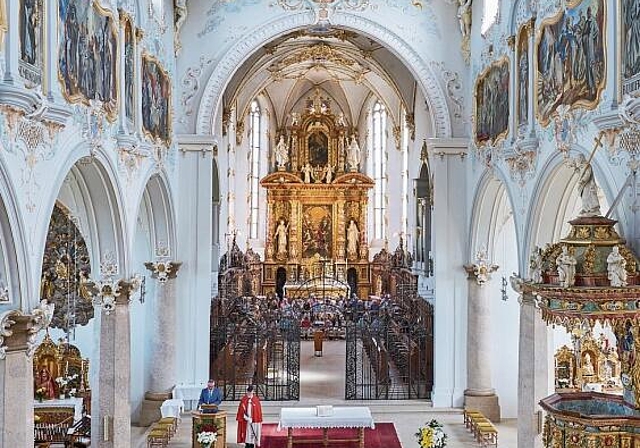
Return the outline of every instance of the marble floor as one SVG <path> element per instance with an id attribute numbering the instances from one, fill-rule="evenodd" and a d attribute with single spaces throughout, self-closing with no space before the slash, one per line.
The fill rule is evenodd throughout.
<path id="1" fill-rule="evenodd" d="M 311 341 L 303 341 L 301 348 L 301 400 L 297 402 L 263 402 L 264 422 L 277 422 L 280 408 L 298 406 L 302 407 L 328 403 L 337 406 L 352 406 L 363 405 L 369 407 L 376 422 L 393 422 L 403 447 L 418 447 L 414 434 L 419 426 L 434 418 L 442 423 L 448 436 L 448 448 L 479 447 L 462 423 L 462 411 L 458 409 L 434 409 L 429 402 L 413 400 L 409 401 L 375 401 L 357 402 L 344 400 L 344 372 L 345 346 L 344 341 L 325 341 L 322 357 L 313 357 L 313 346 Z M 503 420 L 497 427 L 499 434 L 499 448 L 516 448 L 516 420 Z M 172 448 L 182 448 L 191 447 L 190 436 L 191 422 L 188 414 L 184 414 L 178 432 L 169 445 Z M 235 402 L 223 403 L 221 407 L 229 412 L 227 443 L 227 447 L 234 448 L 243 446 L 234 443 L 237 425 L 234 418 L 237 406 Z M 132 448 L 145 448 L 145 434 L 148 428 L 132 427 Z"/>

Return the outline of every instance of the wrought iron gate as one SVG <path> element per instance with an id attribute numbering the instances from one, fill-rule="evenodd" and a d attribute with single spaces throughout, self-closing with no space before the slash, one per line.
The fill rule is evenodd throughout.
<path id="1" fill-rule="evenodd" d="M 214 299 L 212 309 L 210 375 L 216 380 L 224 395 L 224 400 L 238 400 L 243 396 L 247 386 L 253 384 L 262 400 L 273 401 L 299 400 L 300 391 L 300 333 L 299 322 L 295 316 L 270 308 L 267 304 L 252 297 L 243 297 L 234 300 Z"/>
<path id="2" fill-rule="evenodd" d="M 345 400 L 371 400 L 430 399 L 433 381 L 432 360 L 432 314 L 427 316 L 428 320 L 424 321 L 425 316 L 405 313 L 400 310 L 382 310 L 375 313 L 367 312 L 363 313 L 347 325 L 346 336 L 346 373 Z"/>

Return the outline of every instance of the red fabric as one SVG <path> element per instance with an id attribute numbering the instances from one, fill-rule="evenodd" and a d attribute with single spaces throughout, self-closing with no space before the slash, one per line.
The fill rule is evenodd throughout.
<path id="1" fill-rule="evenodd" d="M 376 423 L 376 429 L 365 428 L 365 448 L 402 448 L 400 443 L 393 423 Z M 261 448 L 286 448 L 287 444 L 287 429 L 282 429 L 277 432 L 277 424 L 267 423 L 262 425 L 262 435 Z M 331 442 L 331 439 L 350 438 L 357 438 L 357 429 L 341 428 L 333 428 L 328 430 L 329 443 L 329 447 L 344 448 L 358 448 L 358 442 Z M 294 440 L 306 438 L 322 439 L 322 429 L 294 429 L 293 434 Z M 294 443 L 295 448 L 322 448 L 322 442 L 316 442 L 314 443 Z"/>
<path id="2" fill-rule="evenodd" d="M 245 412 L 246 414 L 249 403 L 249 399 L 245 394 L 240 401 L 237 413 L 236 419 L 238 423 L 237 430 L 237 443 L 245 443 L 247 424 L 246 420 L 244 418 Z M 254 394 L 251 400 L 251 407 L 252 422 L 257 423 L 262 423 L 263 420 L 261 404 L 258 396 Z"/>

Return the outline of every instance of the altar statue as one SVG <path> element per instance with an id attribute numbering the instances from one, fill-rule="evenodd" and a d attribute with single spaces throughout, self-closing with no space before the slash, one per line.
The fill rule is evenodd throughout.
<path id="1" fill-rule="evenodd" d="M 543 279 L 542 278 L 542 249 L 536 246 L 534 249 L 530 258 L 530 277 L 533 283 L 542 283 Z"/>
<path id="2" fill-rule="evenodd" d="M 561 287 L 569 287 L 575 285 L 575 278 L 577 259 L 576 261 L 575 257 L 568 252 L 567 246 L 562 246 L 562 254 L 556 258 L 557 269 L 560 283 Z"/>
<path id="3" fill-rule="evenodd" d="M 325 181 L 328 185 L 329 184 L 333 182 L 333 174 L 334 176 L 333 168 L 329 163 L 325 168 Z"/>
<path id="4" fill-rule="evenodd" d="M 359 231 L 357 225 L 353 219 L 351 219 L 347 231 L 347 252 L 348 256 L 353 256 L 357 257 L 358 246 L 359 238 Z"/>
<path id="5" fill-rule="evenodd" d="M 278 246 L 277 253 L 278 255 L 285 254 L 286 256 L 287 250 L 287 241 L 288 237 L 287 234 L 288 230 L 288 226 L 283 219 L 281 219 L 275 231 L 275 235 L 277 240 L 277 248 Z"/>
<path id="6" fill-rule="evenodd" d="M 472 21 L 472 0 L 458 0 L 458 4 L 457 17 L 459 21 L 460 29 L 463 39 L 469 39 L 471 33 Z"/>
<path id="7" fill-rule="evenodd" d="M 589 353 L 585 353 L 584 358 L 584 364 L 582 368 L 583 376 L 591 376 L 595 375 L 595 370 L 593 365 L 591 361 L 591 357 Z"/>
<path id="8" fill-rule="evenodd" d="M 627 280 L 626 261 L 623 256 L 619 252 L 619 246 L 614 246 L 607 258 L 607 276 L 610 281 L 610 285 L 614 287 L 620 287 L 627 286 Z"/>
<path id="9" fill-rule="evenodd" d="M 361 150 L 356 139 L 355 135 L 352 135 L 351 141 L 347 149 L 347 163 L 349 166 L 351 171 L 357 171 L 359 167 L 361 160 Z"/>
<path id="10" fill-rule="evenodd" d="M 46 367 L 42 367 L 37 374 L 35 380 L 35 391 L 36 395 L 40 396 L 45 399 L 55 399 L 56 395 L 56 386 L 54 381 L 48 368 Z"/>
<path id="11" fill-rule="evenodd" d="M 313 169 L 309 163 L 307 163 L 302 167 L 303 179 L 304 183 L 311 183 L 312 179 L 312 173 Z"/>
<path id="12" fill-rule="evenodd" d="M 285 141 L 284 135 L 281 135 L 278 143 L 275 148 L 275 153 L 276 163 L 279 169 L 284 169 L 285 165 L 289 162 L 288 147 Z"/>

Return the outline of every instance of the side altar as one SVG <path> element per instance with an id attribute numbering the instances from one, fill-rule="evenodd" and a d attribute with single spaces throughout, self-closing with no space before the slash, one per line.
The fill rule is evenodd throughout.
<path id="1" fill-rule="evenodd" d="M 339 283 L 330 285 L 333 292 L 355 293 L 360 297 L 367 298 L 371 291 L 367 225 L 369 191 L 374 185 L 373 180 L 361 172 L 362 154 L 355 132 L 347 124 L 343 114 L 333 115 L 330 100 L 317 93 L 309 99 L 304 114 L 292 113 L 291 125 L 282 130 L 274 152 L 275 163 L 271 172 L 261 180 L 261 185 L 266 189 L 268 206 L 267 229 L 261 288 L 262 295 L 290 293 L 293 286 L 312 294 L 319 288 L 328 286 L 326 282 L 317 282 L 317 278 L 332 278 Z"/>

